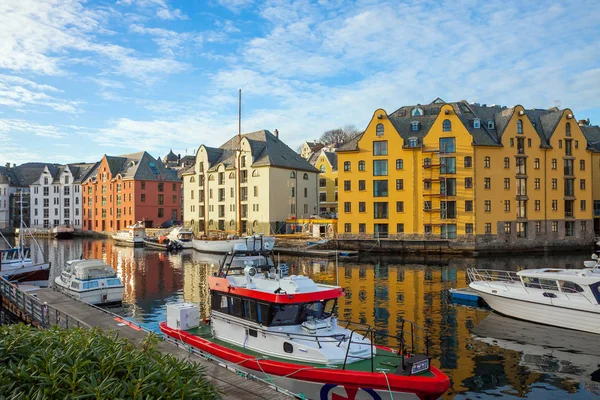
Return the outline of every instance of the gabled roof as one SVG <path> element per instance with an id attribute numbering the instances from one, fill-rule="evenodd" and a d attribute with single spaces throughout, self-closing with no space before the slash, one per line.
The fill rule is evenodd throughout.
<path id="1" fill-rule="evenodd" d="M 334 152 L 323 151 L 323 153 L 326 157 L 328 161 L 332 167 L 332 170 L 335 171 L 337 170 L 337 166 L 338 162 L 337 154 Z"/>
<path id="2" fill-rule="evenodd" d="M 588 143 L 588 149 L 594 152 L 600 152 L 600 126 L 579 125 Z"/>
<path id="3" fill-rule="evenodd" d="M 177 172 L 166 168 L 163 163 L 158 161 L 145 151 L 141 152 L 117 156 L 105 156 L 111 176 L 121 175 L 122 179 L 147 180 L 157 180 L 168 181 L 178 182 Z M 88 176 L 96 176 L 98 172 L 96 167 Z"/>

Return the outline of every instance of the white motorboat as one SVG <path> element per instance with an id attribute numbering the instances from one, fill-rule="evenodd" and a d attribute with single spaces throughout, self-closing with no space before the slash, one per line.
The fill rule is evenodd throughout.
<path id="1" fill-rule="evenodd" d="M 600 265 L 597 255 L 593 255 L 594 261 L 585 262 L 586 269 L 559 269 L 549 268 L 522 270 L 518 272 L 475 269 L 468 269 L 467 273 L 471 281 L 469 286 L 476 291 L 488 304 L 494 311 L 511 317 L 564 328 L 600 334 Z"/>
<path id="2" fill-rule="evenodd" d="M 167 236 L 167 238 L 173 241 L 180 243 L 183 249 L 189 249 L 193 248 L 193 243 L 194 235 L 192 230 L 188 228 L 183 227 L 176 227 L 171 230 Z"/>
<path id="3" fill-rule="evenodd" d="M 74 227 L 71 225 L 61 225 L 59 226 L 55 226 L 52 230 L 52 235 L 59 239 L 64 238 L 69 238 L 73 237 L 74 233 Z"/>
<path id="4" fill-rule="evenodd" d="M 121 280 L 111 266 L 100 260 L 94 259 L 67 260 L 65 268 L 61 273 L 61 275 L 55 278 L 55 284 L 63 291 L 79 300 L 92 304 L 105 304 L 122 302 L 124 286 Z"/>
<path id="5" fill-rule="evenodd" d="M 119 231 L 112 236 L 117 243 L 132 246 L 143 246 L 144 242 L 144 238 L 146 237 L 145 228 L 144 224 L 141 221 L 135 224 L 128 227 L 124 230 Z"/>
<path id="6" fill-rule="evenodd" d="M 274 236 L 254 235 L 243 237 L 237 237 L 231 236 L 225 239 L 217 239 L 213 240 L 205 239 L 192 239 L 194 249 L 201 252 L 209 253 L 224 254 L 233 251 L 237 244 L 243 246 L 249 251 L 272 250 L 274 246 L 275 240 Z"/>

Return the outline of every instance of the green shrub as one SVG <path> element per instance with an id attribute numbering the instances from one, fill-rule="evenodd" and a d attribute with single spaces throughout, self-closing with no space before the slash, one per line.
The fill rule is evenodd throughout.
<path id="1" fill-rule="evenodd" d="M 198 364 L 179 360 L 172 356 L 160 353 L 154 348 L 158 340 L 156 335 L 149 335 L 139 348 L 125 339 L 119 337 L 113 332 L 106 334 L 97 329 L 90 330 L 78 329 L 61 330 L 57 328 L 41 331 L 28 325 L 0 325 L 0 399 L 191 399 L 219 399 L 219 393 L 205 378 L 203 368 Z"/>

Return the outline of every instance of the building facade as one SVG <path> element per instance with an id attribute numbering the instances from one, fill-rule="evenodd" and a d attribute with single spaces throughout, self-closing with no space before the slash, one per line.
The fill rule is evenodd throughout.
<path id="1" fill-rule="evenodd" d="M 338 175 L 337 154 L 334 152 L 322 150 L 318 154 L 315 161 L 315 166 L 319 171 L 319 215 L 323 217 L 333 217 L 337 215 L 338 209 Z"/>
<path id="2" fill-rule="evenodd" d="M 438 98 L 430 104 L 403 107 L 388 115 L 382 108 L 376 111 L 365 131 L 337 150 L 339 162 L 339 231 L 345 237 L 468 239 L 482 247 L 525 247 L 545 245 L 552 246 L 593 243 L 592 152 L 582 130 L 569 109 L 526 109 L 519 105 L 511 108 L 473 104 L 465 102 L 447 103 Z"/>
<path id="3" fill-rule="evenodd" d="M 180 201 L 181 183 L 176 171 L 168 169 L 146 152 L 141 152 L 120 156 L 104 156 L 82 184 L 83 210 L 83 230 L 115 232 L 142 220 L 147 227 L 158 227 L 167 220 L 180 220 Z"/>
<path id="4" fill-rule="evenodd" d="M 195 166 L 182 172 L 184 187 L 184 222 L 194 227 L 197 232 L 208 234 L 212 232 L 219 232 L 235 234 L 261 233 L 270 234 L 284 231 L 284 220 L 291 218 L 306 218 L 317 213 L 318 171 L 279 139 L 277 129 L 274 134 L 266 130 L 262 130 L 234 137 L 217 149 L 203 145 L 197 151 Z"/>

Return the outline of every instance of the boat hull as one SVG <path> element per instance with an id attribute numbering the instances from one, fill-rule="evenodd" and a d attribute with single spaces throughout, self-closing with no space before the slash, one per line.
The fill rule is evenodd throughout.
<path id="1" fill-rule="evenodd" d="M 433 377 L 417 376 L 408 377 L 393 373 L 369 372 L 312 367 L 310 366 L 253 357 L 226 347 L 221 346 L 208 340 L 181 330 L 169 328 L 163 321 L 160 325 L 161 331 L 175 339 L 190 345 L 215 358 L 222 366 L 233 365 L 245 372 L 257 376 L 294 393 L 303 395 L 310 399 L 333 399 L 337 398 L 397 400 L 402 399 L 436 399 L 449 389 L 449 379 L 437 369 L 431 367 Z"/>
<path id="2" fill-rule="evenodd" d="M 50 264 L 40 264 L 38 265 L 33 265 L 11 270 L 6 270 L 0 271 L 0 276 L 2 276 L 8 280 L 14 282 L 32 284 L 41 287 L 47 287 L 49 283 L 50 273 Z"/>
<path id="3" fill-rule="evenodd" d="M 142 238 L 129 238 L 125 237 L 113 236 L 114 241 L 118 244 L 127 246 L 131 246 L 135 247 L 144 245 L 144 242 Z"/>
<path id="4" fill-rule="evenodd" d="M 600 334 L 600 306 L 597 306 L 597 312 L 581 310 L 551 304 L 549 299 L 545 299 L 547 303 L 543 303 L 507 297 L 502 291 L 496 289 L 496 293 L 491 292 L 495 289 L 485 288 L 485 284 L 478 284 L 478 282 L 471 282 L 470 287 L 478 293 L 494 311 L 507 316 L 532 322 L 574 330 L 582 331 Z"/>
<path id="5" fill-rule="evenodd" d="M 204 253 L 225 254 L 233 250 L 236 245 L 245 245 L 248 250 L 258 250 L 261 246 L 261 240 L 251 237 L 243 238 L 227 240 L 207 240 L 195 239 L 192 241 L 194 249 Z M 263 249 L 273 249 L 275 238 L 270 236 L 268 237 L 263 237 L 262 242 Z"/>
<path id="6" fill-rule="evenodd" d="M 123 286 L 117 287 L 101 288 L 82 291 L 75 291 L 62 285 L 59 281 L 60 278 L 56 278 L 55 283 L 60 289 L 63 292 L 79 300 L 90 304 L 97 305 L 117 304 L 122 302 L 124 288 Z"/>

